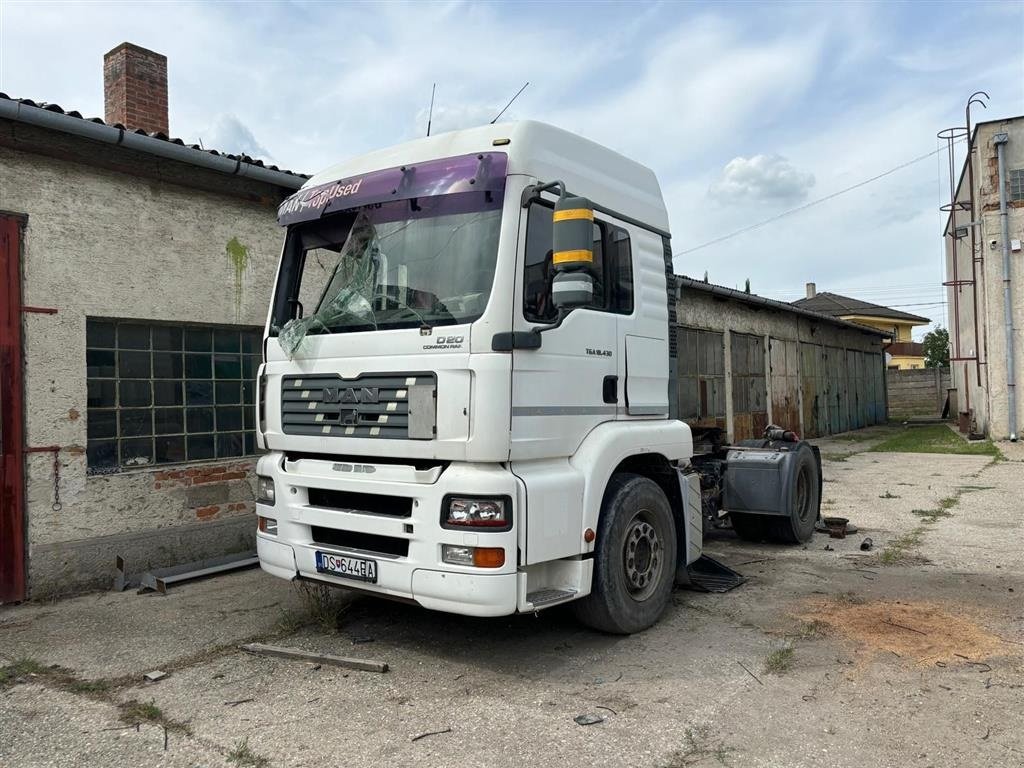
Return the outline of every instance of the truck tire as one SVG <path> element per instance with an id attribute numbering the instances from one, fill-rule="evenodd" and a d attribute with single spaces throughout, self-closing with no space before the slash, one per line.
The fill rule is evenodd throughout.
<path id="1" fill-rule="evenodd" d="M 590 595 L 572 603 L 577 618 L 588 627 L 612 634 L 632 634 L 649 628 L 660 618 L 667 606 L 673 589 L 677 556 L 676 524 L 670 503 L 660 486 L 648 478 L 630 472 L 613 475 L 604 496 L 595 545 L 593 581 Z"/>
<path id="2" fill-rule="evenodd" d="M 819 467 L 812 450 L 808 445 L 802 444 L 797 451 L 796 468 L 793 476 L 796 486 L 793 490 L 791 508 L 788 516 L 765 518 L 769 538 L 775 542 L 792 544 L 808 542 L 814 533 L 814 527 L 819 515 L 820 501 Z"/>

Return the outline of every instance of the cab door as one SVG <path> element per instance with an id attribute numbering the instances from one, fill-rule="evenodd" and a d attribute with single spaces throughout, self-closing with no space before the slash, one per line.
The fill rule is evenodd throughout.
<path id="1" fill-rule="evenodd" d="M 573 454 L 587 434 L 597 425 L 616 418 L 618 399 L 617 369 L 618 365 L 617 316 L 607 310 L 608 286 L 604 274 L 605 227 L 596 221 L 594 227 L 594 261 L 597 274 L 593 306 L 575 308 L 558 327 L 543 331 L 539 349 L 517 349 L 513 351 L 511 438 L 510 456 L 512 460 L 567 457 Z M 523 332 L 555 322 L 557 313 L 551 299 L 552 202 L 534 201 L 523 211 L 520 229 L 519 255 L 521 260 L 517 278 L 513 330 Z"/>

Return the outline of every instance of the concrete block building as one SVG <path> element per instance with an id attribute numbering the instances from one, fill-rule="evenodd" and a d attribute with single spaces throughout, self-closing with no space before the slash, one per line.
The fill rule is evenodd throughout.
<path id="1" fill-rule="evenodd" d="M 1024 171 L 1024 116 L 978 123 L 970 132 L 969 149 L 950 203 L 943 207 L 948 214 L 943 232 L 946 257 L 946 281 L 951 370 L 955 397 L 952 405 L 963 431 L 973 431 L 998 439 L 1016 439 L 1024 418 L 1024 402 L 1018 393 L 1024 369 Z M 961 127 L 949 135 L 954 138 L 967 136 L 968 131 Z"/>
<path id="2" fill-rule="evenodd" d="M 245 157 L 206 151 L 168 136 L 166 58 L 126 43 L 104 57 L 106 120 L 89 119 L 55 105 L 0 95 L 0 407 L 2 451 L 0 483 L 0 602 L 109 584 L 117 555 L 136 571 L 252 548 L 255 522 L 251 469 L 253 465 L 253 373 L 259 362 L 262 327 L 282 239 L 274 215 L 279 202 L 306 178 Z"/>

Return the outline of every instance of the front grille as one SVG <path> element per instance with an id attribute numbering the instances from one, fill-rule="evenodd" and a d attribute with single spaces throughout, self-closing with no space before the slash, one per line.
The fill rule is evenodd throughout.
<path id="1" fill-rule="evenodd" d="M 312 539 L 315 544 L 351 549 L 393 556 L 408 557 L 409 540 L 401 538 L 321 527 L 317 526 L 311 526 Z"/>
<path id="2" fill-rule="evenodd" d="M 332 490 L 326 489 L 308 488 L 309 506 L 312 506 L 349 512 L 405 518 L 412 517 L 412 498 Z"/>
<path id="3" fill-rule="evenodd" d="M 412 374 L 372 374 L 346 380 L 336 374 L 316 374 L 282 377 L 282 429 L 285 434 L 298 435 L 406 439 L 423 435 L 409 435 L 409 392 L 412 387 L 430 386 L 436 393 L 436 376 L 432 373 Z"/>

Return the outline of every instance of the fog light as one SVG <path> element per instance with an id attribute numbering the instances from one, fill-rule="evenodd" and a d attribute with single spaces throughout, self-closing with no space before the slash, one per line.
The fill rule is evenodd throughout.
<path id="1" fill-rule="evenodd" d="M 442 526 L 450 528 L 464 528 L 468 527 L 487 528 L 493 530 L 509 530 L 511 526 L 511 504 L 509 498 L 476 498 L 451 496 L 446 498 L 442 508 Z"/>
<path id="2" fill-rule="evenodd" d="M 256 491 L 257 502 L 273 506 L 275 503 L 275 487 L 273 478 L 268 476 L 258 476 L 257 477 L 257 493 Z"/>
<path id="3" fill-rule="evenodd" d="M 269 535 L 277 535 L 278 531 L 277 523 L 276 519 L 259 516 L 258 519 L 258 530 Z"/>
<path id="4" fill-rule="evenodd" d="M 503 566 L 505 562 L 505 552 L 503 548 L 475 547 L 452 545 L 442 545 L 442 559 L 444 563 L 485 568 L 497 568 Z"/>

